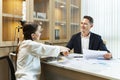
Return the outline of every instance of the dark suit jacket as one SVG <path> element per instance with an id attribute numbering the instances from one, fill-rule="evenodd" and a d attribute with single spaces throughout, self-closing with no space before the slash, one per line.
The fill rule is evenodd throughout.
<path id="1" fill-rule="evenodd" d="M 90 34 L 89 47 L 90 50 L 100 50 L 109 52 L 109 50 L 108 50 L 103 42 L 103 39 L 102 41 L 101 36 L 91 32 Z M 74 53 L 82 53 L 81 44 L 81 33 L 82 32 L 78 33 L 72 36 L 72 37 L 66 46 L 67 47 L 70 49 L 74 49 Z"/>

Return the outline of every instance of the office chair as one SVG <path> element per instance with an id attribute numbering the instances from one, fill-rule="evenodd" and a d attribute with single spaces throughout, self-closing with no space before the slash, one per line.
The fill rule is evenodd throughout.
<path id="1" fill-rule="evenodd" d="M 0 57 L 0 61 L 3 61 L 3 63 L 8 65 L 9 67 L 8 71 L 9 69 L 10 71 L 10 80 L 16 80 L 15 75 L 15 70 L 12 62 L 8 55 L 6 56 L 4 56 Z M 9 71 L 8 72 L 9 74 Z"/>

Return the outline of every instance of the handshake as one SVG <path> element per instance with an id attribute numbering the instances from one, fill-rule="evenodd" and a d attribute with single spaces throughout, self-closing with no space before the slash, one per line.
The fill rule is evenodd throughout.
<path id="1" fill-rule="evenodd" d="M 70 49 L 66 47 L 60 46 L 60 54 L 65 55 L 63 56 L 68 56 L 69 52 L 70 54 Z"/>

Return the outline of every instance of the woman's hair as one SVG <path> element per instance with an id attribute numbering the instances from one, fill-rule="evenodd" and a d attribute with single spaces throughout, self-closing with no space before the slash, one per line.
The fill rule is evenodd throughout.
<path id="1" fill-rule="evenodd" d="M 26 22 L 23 26 L 23 30 L 24 40 L 33 40 L 31 36 L 32 33 L 35 33 L 39 25 L 39 24 L 31 22 Z"/>

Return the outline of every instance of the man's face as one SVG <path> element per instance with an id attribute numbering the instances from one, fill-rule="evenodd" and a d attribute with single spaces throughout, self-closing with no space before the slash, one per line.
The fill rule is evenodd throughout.
<path id="1" fill-rule="evenodd" d="M 92 28 L 93 25 L 89 22 L 89 20 L 84 18 L 81 22 L 80 26 L 81 24 L 80 28 L 82 33 L 89 33 L 91 28 Z"/>

